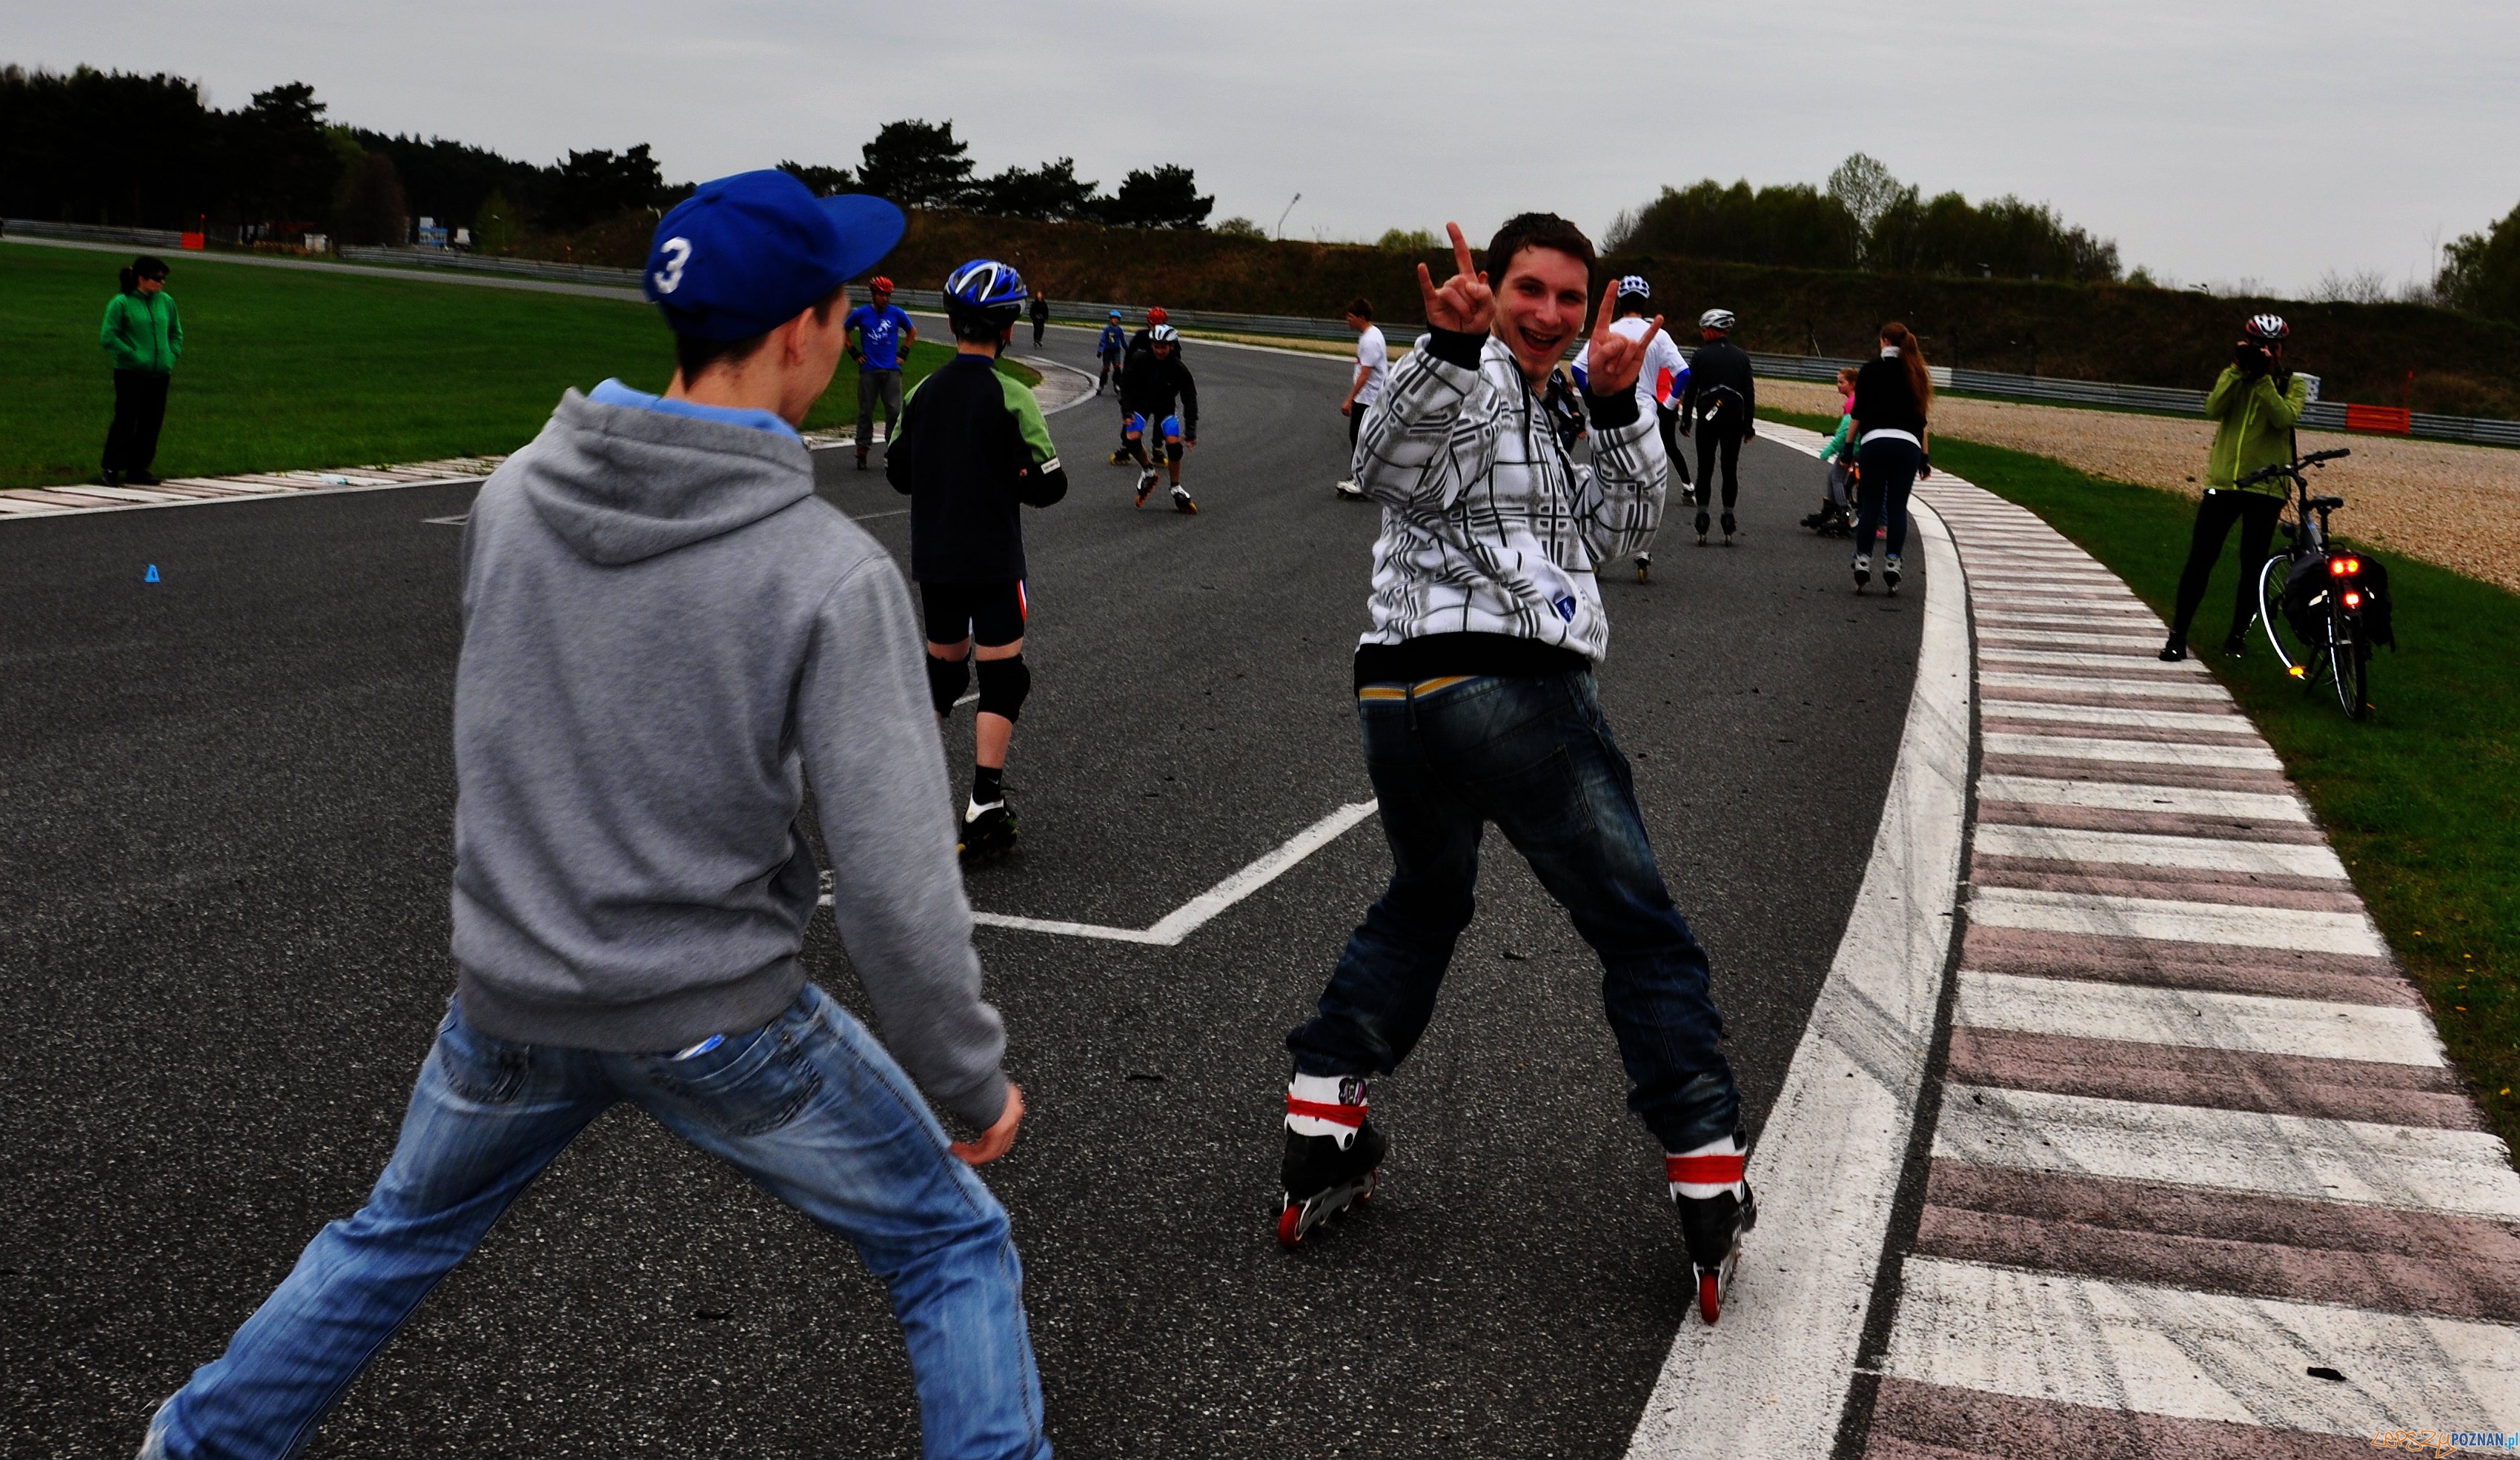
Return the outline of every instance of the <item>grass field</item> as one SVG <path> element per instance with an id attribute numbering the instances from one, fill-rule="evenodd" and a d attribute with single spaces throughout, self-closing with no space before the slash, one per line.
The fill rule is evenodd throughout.
<path id="1" fill-rule="evenodd" d="M 670 341 L 652 308 L 629 301 L 176 257 L 168 287 L 181 308 L 188 343 L 175 378 L 156 470 L 162 476 L 351 465 L 511 451 L 537 433 L 564 387 L 587 388 L 615 375 L 635 387 L 661 391 L 671 374 Z M 112 410 L 112 367 L 96 336 L 121 259 L 104 252 L 0 243 L 0 488 L 60 484 L 93 477 Z M 854 422 L 856 371 L 845 362 L 806 423 L 813 428 Z M 948 357 L 947 346 L 920 342 L 906 369 L 915 380 Z"/>
<path id="2" fill-rule="evenodd" d="M 2254 633 L 2252 654 L 2235 664 L 2209 650 L 2226 633 L 2236 552 L 2228 552 L 2193 634 L 2206 661 L 2255 722 L 2311 802 L 2385 936 L 2426 995 L 2444 1040 L 2504 1139 L 2520 1146 L 2520 596 L 2411 558 L 2388 555 L 2399 651 L 2380 651 L 2371 669 L 2373 716 L 2360 725 L 2343 719 L 2332 699 L 2289 681 Z M 1937 435 L 1936 453 L 1951 470 L 2039 514 L 2115 572 L 2167 619 L 2189 537 L 2194 504 L 2166 492 L 2093 476 L 2048 459 Z M 1772 413 L 1816 429 L 1834 429 L 1834 420 Z"/>

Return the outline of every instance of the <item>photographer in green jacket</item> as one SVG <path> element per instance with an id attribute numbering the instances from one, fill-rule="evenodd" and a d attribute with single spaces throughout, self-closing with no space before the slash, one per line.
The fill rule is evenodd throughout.
<path id="1" fill-rule="evenodd" d="M 165 412 L 172 371 L 183 350 L 184 332 L 175 301 L 164 289 L 168 269 L 163 260 L 142 254 L 120 273 L 120 291 L 107 304 L 100 330 L 100 343 L 113 359 L 115 408 L 103 455 L 102 484 L 153 486 L 160 480 L 150 472 Z"/>
<path id="2" fill-rule="evenodd" d="M 2175 662 L 2187 656 L 2187 637 L 2225 541 L 2235 521 L 2240 525 L 2240 570 L 2225 653 L 2236 657 L 2244 652 L 2246 632 L 2255 615 L 2255 586 L 2290 491 L 2283 479 L 2238 488 L 2236 480 L 2266 466 L 2293 460 L 2293 430 L 2309 401 L 2309 381 L 2286 369 L 2283 353 L 2290 327 L 2278 315 L 2259 314 L 2247 321 L 2231 366 L 2225 369 L 2206 399 L 2204 414 L 2217 422 L 2188 556 L 2180 581 L 2172 631 L 2159 658 Z"/>

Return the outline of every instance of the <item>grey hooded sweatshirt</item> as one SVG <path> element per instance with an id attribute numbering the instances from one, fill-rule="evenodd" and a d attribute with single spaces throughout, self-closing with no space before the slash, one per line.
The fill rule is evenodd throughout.
<path id="1" fill-rule="evenodd" d="M 458 785 L 452 942 L 466 1017 L 492 1035 L 526 1042 L 615 1051 L 667 1051 L 771 1021 L 801 992 L 800 941 L 818 903 L 818 869 L 800 820 L 807 778 L 831 857 L 837 927 L 891 1052 L 936 1104 L 981 1127 L 995 1122 L 1005 1101 L 1002 1020 L 985 1000 L 955 847 L 954 808 L 908 597 L 893 562 L 866 532 L 814 495 L 810 456 L 792 435 L 592 401 L 570 390 L 539 436 L 501 467 L 477 494 L 463 540 L 463 640 L 453 718 Z"/>

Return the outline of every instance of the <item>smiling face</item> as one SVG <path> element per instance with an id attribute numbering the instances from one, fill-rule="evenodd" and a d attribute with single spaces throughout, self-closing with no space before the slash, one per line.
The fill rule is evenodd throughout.
<path id="1" fill-rule="evenodd" d="M 1590 280 L 1583 260 L 1557 249 L 1533 246 L 1516 251 L 1496 288 L 1493 332 L 1509 347 L 1525 376 L 1536 384 L 1544 380 L 1586 326 Z"/>

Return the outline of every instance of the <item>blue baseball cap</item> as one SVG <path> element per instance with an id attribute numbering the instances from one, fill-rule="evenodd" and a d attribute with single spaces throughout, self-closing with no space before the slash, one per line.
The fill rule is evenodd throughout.
<path id="1" fill-rule="evenodd" d="M 664 215 L 654 233 L 643 279 L 645 297 L 659 306 L 675 332 L 708 339 L 738 339 L 768 332 L 881 259 L 901 238 L 907 222 L 899 206 L 870 194 L 817 198 L 799 180 L 780 169 L 738 173 L 699 185 L 693 196 Z"/>

